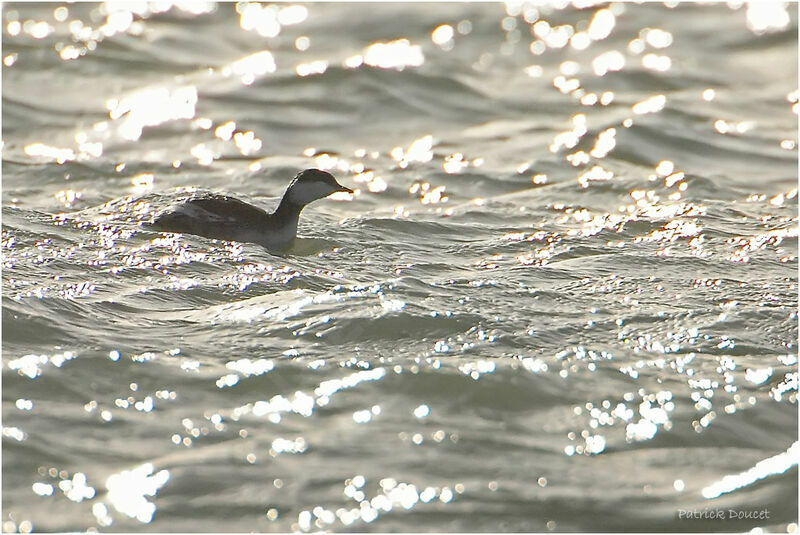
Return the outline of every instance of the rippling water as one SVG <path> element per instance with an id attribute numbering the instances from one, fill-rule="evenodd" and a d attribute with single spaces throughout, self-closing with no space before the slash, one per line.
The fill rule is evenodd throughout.
<path id="1" fill-rule="evenodd" d="M 215 4 L 207 3 L 6 4 L 3 9 L 3 323 L 3 531 L 694 531 L 797 530 L 797 337 L 797 9 L 779 4 L 597 4 L 577 1 L 570 4 Z M 304 212 L 295 249 L 277 256 L 257 246 L 150 232 L 140 225 L 188 188 L 229 192 L 269 209 L 294 173 L 307 166 L 328 169 L 356 195 L 319 201 Z"/>

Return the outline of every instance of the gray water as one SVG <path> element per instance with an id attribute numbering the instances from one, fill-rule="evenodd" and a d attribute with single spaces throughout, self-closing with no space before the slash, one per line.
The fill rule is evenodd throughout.
<path id="1" fill-rule="evenodd" d="M 798 531 L 797 344 L 797 9 L 779 4 L 413 4 L 6 4 L 3 9 L 2 127 L 3 375 L 3 531 L 748 531 Z M 269 210 L 297 170 L 325 168 L 357 193 L 318 201 L 303 212 L 296 246 L 280 256 L 258 246 L 151 232 L 142 225 L 188 189 L 223 191 Z"/>

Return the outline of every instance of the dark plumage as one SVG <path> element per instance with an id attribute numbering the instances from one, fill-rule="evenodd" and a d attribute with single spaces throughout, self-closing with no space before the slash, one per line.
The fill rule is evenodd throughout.
<path id="1" fill-rule="evenodd" d="M 275 211 L 270 213 L 230 196 L 206 193 L 186 199 L 157 215 L 152 225 L 155 230 L 200 235 L 208 238 L 258 243 L 270 249 L 285 249 L 291 246 L 295 238 L 299 214 L 306 204 L 339 191 L 353 193 L 350 189 L 340 185 L 330 173 L 314 169 L 308 169 L 296 175 L 288 187 Z"/>

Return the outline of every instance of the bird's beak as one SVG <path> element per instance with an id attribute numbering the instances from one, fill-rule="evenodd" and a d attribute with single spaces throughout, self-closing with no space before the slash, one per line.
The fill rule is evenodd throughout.
<path id="1" fill-rule="evenodd" d="M 340 189 L 338 191 L 343 192 L 350 193 L 348 194 L 352 194 L 355 192 L 351 189 L 340 185 Z"/>

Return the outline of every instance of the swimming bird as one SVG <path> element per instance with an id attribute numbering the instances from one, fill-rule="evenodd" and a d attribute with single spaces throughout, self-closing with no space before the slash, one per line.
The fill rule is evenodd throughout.
<path id="1" fill-rule="evenodd" d="M 351 189 L 341 185 L 330 173 L 316 169 L 307 169 L 297 174 L 290 183 L 276 209 L 270 213 L 238 199 L 225 195 L 208 193 L 188 198 L 168 208 L 156 216 L 152 224 L 152 229 L 167 232 L 192 234 L 215 239 L 255 243 L 271 250 L 285 250 L 291 247 L 295 239 L 300 212 L 307 204 L 336 192 L 354 193 Z"/>

